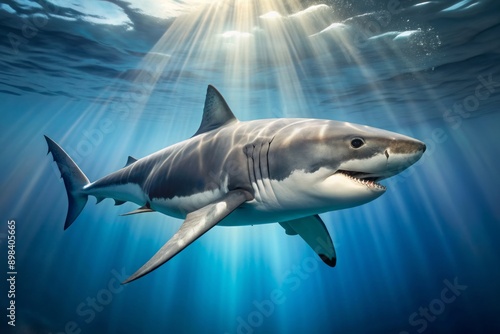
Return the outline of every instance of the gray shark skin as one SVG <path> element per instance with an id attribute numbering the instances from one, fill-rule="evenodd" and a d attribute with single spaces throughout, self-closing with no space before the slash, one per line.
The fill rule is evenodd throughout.
<path id="1" fill-rule="evenodd" d="M 123 215 L 157 212 L 185 220 L 177 233 L 143 266 L 123 283 L 127 283 L 147 274 L 166 262 L 214 226 L 238 226 L 280 222 L 288 235 L 300 235 L 328 266 L 336 266 L 336 254 L 332 240 L 319 214 L 330 211 L 354 207 L 371 201 L 382 195 L 387 189 L 377 181 L 396 175 L 416 162 L 425 151 L 425 144 L 415 139 L 388 131 L 350 123 L 315 119 L 266 119 L 243 122 L 237 120 L 222 96 L 213 86 L 209 84 L 200 127 L 193 137 L 140 159 L 129 157 L 124 168 L 91 182 L 62 148 L 45 135 L 49 150 L 58 166 L 65 184 L 68 197 L 68 210 L 64 227 L 68 229 L 83 209 L 89 196 L 95 196 L 98 203 L 106 198 L 114 199 L 117 206 L 128 201 L 138 204 L 141 208 Z"/>

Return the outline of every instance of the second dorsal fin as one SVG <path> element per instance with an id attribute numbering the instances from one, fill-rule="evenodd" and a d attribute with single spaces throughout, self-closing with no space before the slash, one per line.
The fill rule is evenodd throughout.
<path id="1" fill-rule="evenodd" d="M 194 136 L 213 130 L 230 123 L 237 121 L 236 117 L 234 115 L 224 99 L 217 89 L 211 85 L 208 85 L 202 120 L 201 124 Z"/>

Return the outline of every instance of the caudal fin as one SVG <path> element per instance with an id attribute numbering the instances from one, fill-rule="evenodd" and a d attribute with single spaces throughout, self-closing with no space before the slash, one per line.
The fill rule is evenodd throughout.
<path id="1" fill-rule="evenodd" d="M 58 144 L 48 137 L 44 136 L 48 145 L 48 153 L 52 153 L 54 161 L 56 162 L 64 182 L 68 198 L 68 210 L 64 227 L 65 230 L 71 225 L 81 212 L 86 204 L 89 196 L 83 193 L 83 187 L 90 183 L 88 179 L 85 175 L 71 158 Z"/>

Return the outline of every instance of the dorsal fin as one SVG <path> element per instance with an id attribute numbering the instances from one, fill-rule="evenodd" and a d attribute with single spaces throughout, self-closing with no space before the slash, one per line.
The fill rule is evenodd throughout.
<path id="1" fill-rule="evenodd" d="M 207 91 L 202 120 L 201 124 L 194 136 L 213 130 L 237 120 L 231 110 L 222 96 L 216 88 L 209 84 Z"/>
<path id="2" fill-rule="evenodd" d="M 138 159 L 131 157 L 133 156 L 128 156 L 127 162 L 126 163 L 124 167 L 126 167 L 136 162 L 137 160 Z"/>

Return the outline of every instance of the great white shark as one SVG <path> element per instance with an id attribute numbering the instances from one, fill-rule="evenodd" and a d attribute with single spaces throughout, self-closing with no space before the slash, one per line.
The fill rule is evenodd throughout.
<path id="1" fill-rule="evenodd" d="M 238 226 L 279 222 L 288 235 L 300 235 L 328 266 L 336 266 L 336 254 L 332 240 L 319 214 L 331 211 L 353 207 L 372 201 L 382 195 L 387 189 L 377 181 L 396 175 L 418 161 L 427 147 L 421 141 L 399 134 L 367 126 L 329 120 L 291 118 L 265 119 L 242 122 L 237 119 L 220 93 L 213 86 L 208 85 L 201 124 L 193 137 L 137 160 L 130 157 L 123 168 L 93 182 L 89 180 L 67 153 L 54 140 L 44 136 L 64 181 L 68 198 L 68 208 L 64 229 L 68 228 L 83 210 L 89 196 L 95 196 L 98 203 L 107 198 L 114 199 L 117 206 L 128 201 L 138 204 L 140 208 L 124 215 L 157 212 L 184 220 L 180 228 L 154 256 L 123 283 L 128 283 L 147 274 L 165 263 L 214 226 Z"/>

